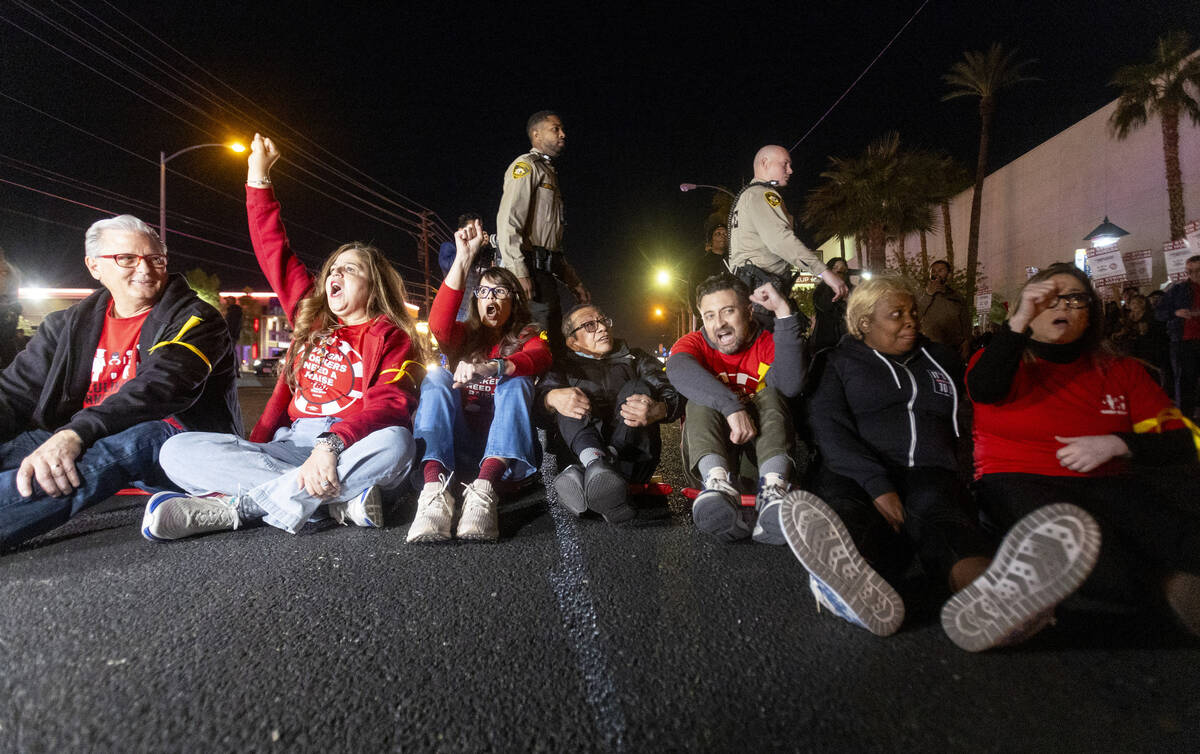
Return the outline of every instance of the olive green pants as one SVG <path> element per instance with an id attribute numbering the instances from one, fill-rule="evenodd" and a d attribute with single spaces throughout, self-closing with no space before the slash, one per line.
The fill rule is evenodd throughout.
<path id="1" fill-rule="evenodd" d="M 697 469 L 700 459 L 711 453 L 724 458 L 731 477 L 741 477 L 744 488 L 757 489 L 759 461 L 783 455 L 791 459 L 794 468 L 794 434 L 791 413 L 785 399 L 776 389 L 767 387 L 754 394 L 744 405 L 755 425 L 757 433 L 753 440 L 743 445 L 734 445 L 730 440 L 730 428 L 725 416 L 713 409 L 694 402 L 687 403 L 682 442 L 682 452 L 685 478 L 689 486 L 701 487 L 703 482 Z"/>

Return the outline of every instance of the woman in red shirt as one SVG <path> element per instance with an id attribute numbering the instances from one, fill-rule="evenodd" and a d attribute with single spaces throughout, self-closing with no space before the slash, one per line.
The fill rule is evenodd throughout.
<path id="1" fill-rule="evenodd" d="M 146 538 L 157 541 L 175 539 L 209 531 L 238 528 L 245 521 L 258 519 L 294 533 L 323 505 L 338 520 L 372 527 L 382 525 L 381 488 L 397 485 L 409 471 L 416 447 L 410 430 L 425 354 L 406 309 L 403 280 L 377 248 L 360 243 L 343 244 L 326 259 L 315 281 L 291 250 L 268 174 L 279 153 L 272 141 L 256 134 L 248 162 L 247 207 L 252 244 L 260 265 L 293 326 L 292 345 L 270 401 L 249 439 L 217 433 L 186 432 L 175 436 L 161 448 L 160 463 L 169 477 L 189 494 L 162 492 L 150 498 L 141 527 Z"/>
<path id="2" fill-rule="evenodd" d="M 1043 625 L 1054 606 L 1087 580 L 1087 591 L 1166 595 L 1167 602 L 1190 629 L 1200 634 L 1200 517 L 1195 505 L 1196 460 L 1200 431 L 1182 416 L 1138 361 L 1115 355 L 1102 340 L 1102 305 L 1087 276 L 1071 264 L 1055 263 L 1028 280 L 1014 316 L 969 365 L 966 383 L 974 408 L 976 496 L 985 514 L 1001 529 L 1050 502 L 1062 501 L 1078 507 L 1034 533 L 1026 550 L 1001 552 L 986 575 L 946 605 L 942 621 L 955 642 L 995 646 L 1013 635 L 1025 636 Z"/>
<path id="3" fill-rule="evenodd" d="M 512 272 L 495 266 L 484 272 L 472 295 L 467 321 L 456 322 L 470 266 L 482 243 L 483 231 L 478 219 L 455 233 L 456 256 L 431 307 L 430 327 L 449 363 L 451 369 L 432 369 L 422 383 L 420 403 L 414 421 L 414 437 L 424 442 L 423 475 L 425 484 L 419 495 L 417 512 L 408 535 L 409 542 L 439 542 L 451 538 L 455 503 L 449 487 L 454 470 L 479 466 L 478 478 L 465 486 L 457 531 L 458 539 L 492 541 L 499 538 L 496 483 L 503 479 L 518 481 L 535 473 L 540 463 L 540 445 L 535 441 L 531 419 L 534 379 L 551 365 L 550 350 L 531 319 L 523 289 Z"/>

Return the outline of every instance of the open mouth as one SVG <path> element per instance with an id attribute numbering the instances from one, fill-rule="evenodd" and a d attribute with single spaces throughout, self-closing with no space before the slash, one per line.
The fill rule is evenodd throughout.
<path id="1" fill-rule="evenodd" d="M 493 303 L 488 303 L 485 308 L 485 313 L 486 317 L 490 319 L 494 319 L 498 313 L 498 309 L 497 305 Z"/>
<path id="2" fill-rule="evenodd" d="M 1051 323 L 1055 326 L 1066 326 L 1070 324 L 1070 320 L 1065 316 L 1061 316 L 1055 318 Z"/>
<path id="3" fill-rule="evenodd" d="M 343 288 L 341 283 L 336 281 L 331 281 L 330 285 L 329 294 L 331 298 L 337 297 L 341 295 Z"/>
<path id="4" fill-rule="evenodd" d="M 717 330 L 716 336 L 717 342 L 722 345 L 728 345 L 733 343 L 735 339 L 734 332 L 730 329 Z"/>

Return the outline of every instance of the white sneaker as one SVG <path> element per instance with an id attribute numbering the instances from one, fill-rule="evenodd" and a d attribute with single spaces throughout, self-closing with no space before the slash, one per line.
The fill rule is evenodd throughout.
<path id="1" fill-rule="evenodd" d="M 499 539 L 498 516 L 498 497 L 491 482 L 477 480 L 464 487 L 462 512 L 457 531 L 458 538 L 468 540 L 493 542 Z"/>
<path id="2" fill-rule="evenodd" d="M 237 529 L 240 523 L 235 502 L 231 497 L 224 495 L 204 497 L 194 497 L 178 492 L 165 491 L 153 495 L 148 501 L 141 526 L 143 536 L 150 541 L 168 541 L 208 532 Z"/>
<path id="3" fill-rule="evenodd" d="M 365 489 L 352 500 L 329 504 L 327 508 L 329 515 L 341 525 L 353 524 L 361 527 L 378 528 L 383 525 L 382 495 L 377 486 L 372 485 Z"/>
<path id="4" fill-rule="evenodd" d="M 453 474 L 448 477 L 441 473 L 437 482 L 426 483 L 419 494 L 416 514 L 407 536 L 407 542 L 442 542 L 450 539 L 454 507 L 454 500 L 448 488 Z"/>

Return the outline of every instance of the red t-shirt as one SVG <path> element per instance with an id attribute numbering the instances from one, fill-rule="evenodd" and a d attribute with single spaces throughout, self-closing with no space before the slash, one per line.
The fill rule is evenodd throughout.
<path id="1" fill-rule="evenodd" d="M 1124 461 L 1114 460 L 1087 474 L 1068 470 L 1061 465 L 1055 453 L 1063 446 L 1054 436 L 1077 437 L 1132 432 L 1136 423 L 1158 416 L 1161 411 L 1173 407 L 1170 401 L 1137 360 L 1126 358 L 1115 359 L 1101 371 L 1086 357 L 1069 364 L 1059 364 L 1040 359 L 1031 362 L 1021 361 L 1007 397 L 996 404 L 974 403 L 975 476 L 994 473 L 1025 473 L 1052 476 L 1108 476 L 1124 470 Z M 972 359 L 972 369 L 978 356 Z"/>
<path id="2" fill-rule="evenodd" d="M 688 353 L 703 367 L 739 396 L 752 395 L 766 387 L 766 375 L 774 360 L 774 340 L 772 335 L 764 330 L 748 347 L 734 354 L 725 354 L 709 345 L 700 330 L 686 334 L 672 346 L 672 353 Z"/>
<path id="3" fill-rule="evenodd" d="M 356 325 L 340 327 L 308 351 L 297 375 L 297 386 L 287 412 L 291 419 L 335 416 L 344 417 L 361 412 L 364 387 L 364 367 L 361 342 L 374 320 Z"/>
<path id="4" fill-rule="evenodd" d="M 92 362 L 91 381 L 83 402 L 83 408 L 99 405 L 110 395 L 114 394 L 127 382 L 136 376 L 137 368 L 140 358 L 138 347 L 140 332 L 150 310 L 131 318 L 117 318 L 113 316 L 113 305 L 111 300 L 107 309 L 101 334 Z"/>

